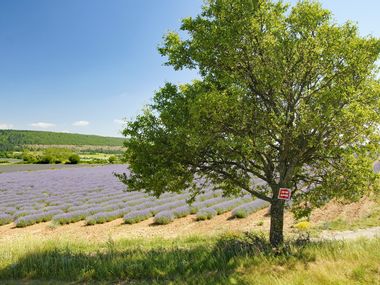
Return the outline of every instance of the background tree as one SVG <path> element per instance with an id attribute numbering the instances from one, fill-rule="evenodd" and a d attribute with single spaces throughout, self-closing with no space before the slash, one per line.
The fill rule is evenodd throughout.
<path id="1" fill-rule="evenodd" d="M 293 189 L 294 211 L 299 214 L 307 214 L 313 206 L 319 206 L 333 198 L 353 200 L 379 185 L 373 170 L 373 163 L 378 154 L 380 107 L 380 91 L 375 64 L 380 52 L 380 41 L 372 37 L 361 37 L 356 26 L 350 22 L 340 25 L 335 23 L 330 12 L 316 2 L 302 1 L 291 7 L 283 3 L 266 0 L 210 0 L 205 2 L 202 13 L 195 18 L 183 19 L 181 29 L 189 34 L 182 40 L 177 33 L 171 32 L 166 35 L 159 52 L 168 58 L 167 64 L 177 69 L 189 68 L 199 70 L 201 80 L 178 86 L 168 83 L 155 94 L 153 101 L 136 120 L 129 122 L 124 132 L 126 138 L 126 158 L 131 173 L 118 174 L 119 178 L 132 190 L 143 190 L 157 196 L 164 192 L 177 192 L 189 188 L 194 197 L 203 191 L 199 179 L 208 182 L 228 195 L 236 195 L 246 191 L 259 198 L 271 203 L 270 242 L 276 247 L 283 242 L 284 201 L 277 198 L 280 186 Z M 265 182 L 259 186 L 257 178 Z"/>

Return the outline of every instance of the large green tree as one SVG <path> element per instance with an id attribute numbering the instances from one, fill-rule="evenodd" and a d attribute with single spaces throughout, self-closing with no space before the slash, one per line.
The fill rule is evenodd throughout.
<path id="1" fill-rule="evenodd" d="M 331 13 L 317 2 L 301 1 L 292 7 L 284 3 L 267 0 L 210 0 L 205 2 L 202 13 L 196 17 L 183 19 L 181 29 L 188 34 L 183 38 L 173 31 L 167 34 L 159 51 L 176 70 L 187 68 L 198 70 L 201 79 L 179 86 L 168 83 L 155 94 L 153 102 L 133 121 L 129 121 L 124 132 L 126 138 L 126 156 L 130 172 L 118 176 L 133 190 L 142 190 L 155 195 L 165 192 L 178 192 L 189 188 L 195 197 L 203 188 L 195 182 L 202 178 L 231 196 L 246 191 L 271 204 L 270 242 L 276 247 L 283 242 L 284 201 L 277 198 L 280 186 L 291 188 L 293 192 L 293 210 L 305 214 L 314 206 L 319 206 L 333 198 L 351 200 L 378 186 L 378 177 L 373 171 L 373 163 L 379 153 L 380 91 L 376 65 L 380 50 L 380 42 L 377 38 L 360 36 L 356 25 L 350 22 L 340 25 L 334 22 Z M 265 183 L 258 185 L 257 177 Z"/>

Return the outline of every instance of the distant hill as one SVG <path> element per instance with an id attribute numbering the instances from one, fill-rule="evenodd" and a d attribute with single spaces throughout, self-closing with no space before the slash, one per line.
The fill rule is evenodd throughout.
<path id="1" fill-rule="evenodd" d="M 122 146 L 124 138 L 106 137 L 95 135 L 88 135 L 68 133 L 51 132 L 43 131 L 15 130 L 0 130 L 0 151 L 12 150 L 20 146 L 27 145 L 71 145 L 80 146 L 84 145 L 89 146 Z"/>

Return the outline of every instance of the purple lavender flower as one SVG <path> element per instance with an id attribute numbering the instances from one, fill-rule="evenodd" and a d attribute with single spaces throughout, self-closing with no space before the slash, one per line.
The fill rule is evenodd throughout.
<path id="1" fill-rule="evenodd" d="M 217 214 L 217 213 L 214 209 L 210 208 L 203 208 L 197 213 L 196 218 L 198 220 L 207 220 L 212 218 L 216 216 Z"/>
<path id="2" fill-rule="evenodd" d="M 0 226 L 8 224 L 12 222 L 13 220 L 12 216 L 8 214 L 4 213 L 0 213 Z"/>
<path id="3" fill-rule="evenodd" d="M 150 210 L 148 209 L 144 209 L 146 210 L 142 210 L 134 211 L 129 213 L 124 216 L 124 222 L 128 224 L 131 224 L 140 222 L 149 218 L 152 217 L 152 214 Z"/>
<path id="4" fill-rule="evenodd" d="M 155 207 L 151 208 L 150 210 L 153 215 L 154 215 L 158 213 L 163 211 L 172 209 L 177 208 L 186 204 L 186 203 L 183 199 L 182 201 L 180 200 L 181 201 L 176 201 L 168 203 Z"/>
<path id="5" fill-rule="evenodd" d="M 217 211 L 218 216 L 219 215 L 223 213 L 227 212 L 233 209 L 243 203 L 248 201 L 252 199 L 253 198 L 247 197 L 240 197 L 238 198 L 227 201 L 221 202 L 210 207 Z"/>
<path id="6" fill-rule="evenodd" d="M 185 205 L 176 208 L 172 210 L 175 217 L 178 218 L 185 217 L 191 214 L 191 206 L 187 205 Z"/>
<path id="7" fill-rule="evenodd" d="M 71 223 L 86 219 L 86 223 L 96 223 L 107 222 L 125 216 L 133 222 L 137 222 L 148 218 L 163 211 L 172 211 L 175 217 L 182 217 L 189 214 L 189 208 L 193 214 L 200 209 L 212 206 L 228 200 L 221 197 L 222 191 L 211 191 L 209 186 L 190 208 L 186 203 L 186 199 L 190 196 L 188 191 L 181 194 L 173 193 L 165 193 L 158 199 L 141 192 L 124 192 L 125 186 L 113 176 L 111 172 L 121 172 L 126 170 L 124 165 L 113 165 L 112 166 L 66 169 L 56 171 L 46 170 L 30 172 L 18 172 L 4 173 L 0 175 L 0 187 L 1 191 L 0 208 L 0 213 L 8 214 L 12 220 L 16 220 L 20 227 L 50 220 L 63 224 Z"/>
<path id="8" fill-rule="evenodd" d="M 163 211 L 158 213 L 157 213 L 154 218 L 154 222 L 157 224 L 162 224 L 160 225 L 171 223 L 174 219 L 175 217 L 172 211 Z"/>
<path id="9" fill-rule="evenodd" d="M 253 213 L 259 210 L 268 206 L 270 204 L 269 203 L 260 199 L 257 199 L 251 202 L 247 203 L 246 203 L 236 208 L 232 211 L 232 217 L 239 218 L 244 218 Z"/>

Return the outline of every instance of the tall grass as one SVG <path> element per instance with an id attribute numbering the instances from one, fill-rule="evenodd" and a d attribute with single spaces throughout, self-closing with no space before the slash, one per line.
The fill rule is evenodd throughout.
<path id="1" fill-rule="evenodd" d="M 260 237 L 252 235 L 225 235 L 217 238 L 193 237 L 184 239 L 122 240 L 115 242 L 110 240 L 106 243 L 75 242 L 63 239 L 43 241 L 26 239 L 16 243 L 11 241 L 0 242 L 0 284 L 22 284 L 20 280 L 29 284 L 61 284 L 57 282 L 83 282 L 105 284 L 113 282 L 117 284 L 313 284 L 380 284 L 380 239 L 362 240 L 351 242 L 330 242 L 309 244 L 302 247 L 291 244 L 281 252 L 275 251 Z"/>

